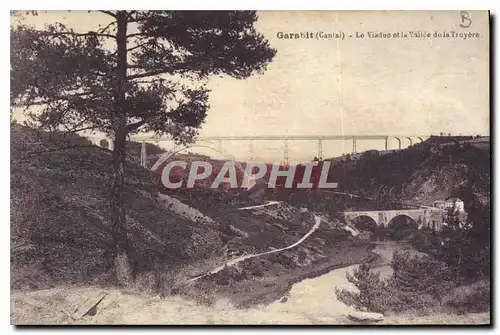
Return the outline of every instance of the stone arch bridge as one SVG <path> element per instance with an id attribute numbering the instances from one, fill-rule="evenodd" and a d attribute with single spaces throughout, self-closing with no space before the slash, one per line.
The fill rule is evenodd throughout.
<path id="1" fill-rule="evenodd" d="M 357 211 L 346 211 L 342 213 L 344 217 L 346 224 L 352 224 L 355 219 L 361 217 L 367 217 L 374 221 L 374 223 L 378 226 L 388 227 L 391 221 L 395 218 L 401 216 L 408 217 L 417 224 L 418 229 L 425 227 L 439 232 L 442 228 L 443 222 L 443 211 L 437 208 L 432 208 L 413 209 L 387 210 Z"/>

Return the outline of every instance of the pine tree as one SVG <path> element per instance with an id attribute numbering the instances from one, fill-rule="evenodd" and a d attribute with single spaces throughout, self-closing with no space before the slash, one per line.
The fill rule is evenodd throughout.
<path id="1" fill-rule="evenodd" d="M 386 283 L 380 279 L 380 274 L 377 272 L 372 272 L 369 264 L 363 263 L 356 269 L 354 269 L 352 274 L 346 273 L 346 279 L 358 289 L 358 292 L 354 292 L 346 289 L 340 290 L 336 288 L 335 291 L 337 298 L 346 305 L 354 307 L 361 310 L 366 309 L 369 311 L 382 313 L 386 311 L 389 305 L 385 300 L 388 297 L 386 289 Z"/>
<path id="2" fill-rule="evenodd" d="M 85 130 L 105 133 L 113 139 L 113 179 L 111 187 L 110 206 L 113 237 L 116 245 L 115 256 L 115 269 L 118 282 L 128 284 L 133 280 L 130 262 L 130 244 L 127 239 L 126 215 L 123 192 L 126 169 L 126 140 L 129 135 L 141 132 L 153 132 L 159 135 L 168 134 L 178 142 L 187 143 L 192 142 L 205 118 L 208 108 L 208 91 L 205 84 L 208 78 L 215 75 L 227 75 L 240 79 L 265 70 L 267 64 L 271 62 L 276 52 L 262 35 L 256 32 L 254 25 L 258 17 L 255 11 L 122 11 L 89 12 L 89 20 L 106 18 L 107 23 L 87 32 L 78 32 L 58 22 L 47 25 L 42 31 L 22 23 L 11 27 L 11 105 L 24 107 L 30 125 L 41 129 L 74 132 Z"/>

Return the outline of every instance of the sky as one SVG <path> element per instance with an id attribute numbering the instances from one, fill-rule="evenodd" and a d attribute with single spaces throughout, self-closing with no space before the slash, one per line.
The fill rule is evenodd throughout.
<path id="1" fill-rule="evenodd" d="M 255 28 L 267 38 L 277 54 L 265 73 L 241 80 L 218 76 L 209 81 L 210 95 L 210 109 L 205 123 L 200 131 L 200 136 L 323 135 L 363 135 L 367 134 L 411 136 L 427 136 L 440 133 L 489 135 L 489 20 L 487 12 L 469 12 L 470 28 L 459 27 L 462 22 L 460 11 L 424 12 L 388 12 L 382 11 L 366 12 L 262 11 Z M 283 159 L 284 141 L 254 141 L 252 153 L 249 142 L 223 142 L 224 153 L 239 159 L 274 161 Z M 29 17 L 25 22 L 40 26 L 44 23 L 63 21 L 77 30 L 88 31 L 107 19 L 103 14 L 82 12 L 49 12 L 35 17 Z M 451 38 L 368 38 L 367 32 L 395 33 L 408 31 L 445 32 L 467 32 L 480 33 L 476 39 Z M 317 143 L 313 141 L 289 141 L 289 161 L 311 160 L 317 154 Z M 340 31 L 354 36 L 343 39 L 288 39 L 278 38 L 284 33 L 305 32 L 331 34 Z M 335 156 L 352 151 L 352 142 L 324 141 L 323 146 L 323 157 Z M 384 142 L 357 141 L 357 150 L 383 149 Z M 398 143 L 393 138 L 389 145 L 395 149 Z M 365 34 L 365 38 L 355 38 L 356 32 Z M 191 150 L 210 154 L 205 149 Z M 410 143 L 403 139 L 403 146 Z"/>

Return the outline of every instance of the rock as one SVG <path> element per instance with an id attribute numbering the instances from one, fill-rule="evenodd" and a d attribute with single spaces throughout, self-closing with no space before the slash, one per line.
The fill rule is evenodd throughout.
<path id="1" fill-rule="evenodd" d="M 104 292 L 99 292 L 97 293 L 93 293 L 88 296 L 84 300 L 80 305 L 73 313 L 71 317 L 75 320 L 79 320 L 85 316 L 95 316 L 97 313 L 97 307 L 108 294 Z"/>
<path id="2" fill-rule="evenodd" d="M 348 226 L 344 226 L 344 230 L 348 231 L 350 232 L 352 236 L 356 236 L 360 233 L 354 229 L 353 228 Z"/>
<path id="3" fill-rule="evenodd" d="M 350 311 L 347 317 L 353 321 L 360 322 L 375 322 L 382 321 L 384 318 L 383 314 L 377 313 L 368 312 L 356 311 Z"/>
<path id="4" fill-rule="evenodd" d="M 97 313 L 97 309 L 95 305 L 94 307 L 93 307 L 89 310 L 88 311 L 86 314 L 89 316 L 95 316 Z"/>

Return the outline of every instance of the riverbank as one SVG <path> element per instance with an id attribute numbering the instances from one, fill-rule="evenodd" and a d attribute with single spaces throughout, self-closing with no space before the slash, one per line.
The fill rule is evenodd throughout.
<path id="1" fill-rule="evenodd" d="M 122 290 L 93 287 L 67 287 L 33 291 L 13 291 L 11 297 L 11 324 L 22 325 L 86 325 L 90 324 L 109 325 L 207 325 L 221 324 L 228 325 L 270 325 L 274 324 L 289 325 L 360 325 L 344 317 L 341 309 L 331 309 L 331 305 L 324 305 L 321 297 L 313 301 L 300 294 L 296 287 L 293 291 L 293 304 L 276 302 L 267 306 L 248 309 L 238 309 L 225 299 L 221 299 L 211 306 L 203 306 L 179 296 L 174 296 L 163 299 L 147 295 L 142 295 Z M 489 313 L 475 313 L 462 315 L 442 314 L 420 317 L 408 315 L 386 317 L 381 324 L 489 324 Z M 86 298 L 98 295 L 102 292 L 106 294 L 93 316 L 74 318 L 74 311 L 78 309 Z M 324 293 L 321 287 L 316 290 L 328 299 L 329 291 Z"/>
<path id="2" fill-rule="evenodd" d="M 13 291 L 11 297 L 12 306 L 11 315 L 11 323 L 18 324 L 194 324 L 202 325 L 211 324 L 232 324 L 236 325 L 275 324 L 360 325 L 346 317 L 352 309 L 336 299 L 335 288 L 355 290 L 354 286 L 348 282 L 345 275 L 357 267 L 357 264 L 338 268 L 339 264 L 329 264 L 325 262 L 321 268 L 300 274 L 298 270 L 286 275 L 288 282 L 283 279 L 277 287 L 255 292 L 249 292 L 238 294 L 254 297 L 248 303 L 252 307 L 242 308 L 245 302 L 240 300 L 240 307 L 227 297 L 219 296 L 214 303 L 209 306 L 200 304 L 195 301 L 177 295 L 161 298 L 153 295 L 112 288 L 86 287 L 61 287 L 47 290 L 27 291 Z M 410 315 L 388 315 L 379 324 L 490 324 L 490 313 L 468 313 L 460 315 L 452 313 L 435 313 L 426 316 Z M 386 273 L 394 250 L 410 250 L 408 244 L 397 242 L 378 242 L 374 249 L 369 251 L 371 259 L 377 270 Z M 103 297 L 93 316 L 74 317 L 74 311 L 79 309 L 87 298 L 99 299 Z M 278 295 L 278 287 L 288 288 Z M 242 285 L 253 281 L 242 281 Z M 232 286 L 241 289 L 245 286 Z M 274 294 L 275 299 L 269 302 Z M 262 279 L 258 283 L 267 282 Z"/>
<path id="3" fill-rule="evenodd" d="M 378 256 L 370 251 L 376 246 L 370 241 L 356 238 L 340 226 L 334 224 L 320 213 L 313 213 L 306 211 L 300 213 L 294 208 L 279 202 L 271 202 L 260 205 L 238 208 L 237 213 L 251 212 L 233 222 L 243 231 L 252 231 L 248 225 L 252 218 L 258 218 L 264 222 L 254 234 L 248 234 L 245 239 L 238 238 L 234 240 L 240 244 L 236 249 L 243 250 L 249 245 L 255 246 L 252 251 L 226 261 L 191 277 L 188 281 L 203 292 L 209 291 L 208 295 L 226 298 L 239 308 L 248 308 L 261 304 L 268 304 L 285 296 L 293 284 L 305 279 L 316 277 L 335 269 L 375 259 Z M 278 225 L 283 231 L 277 230 Z"/>
<path id="4" fill-rule="evenodd" d="M 227 299 L 238 308 L 250 308 L 259 305 L 267 305 L 279 300 L 286 301 L 294 284 L 301 282 L 307 279 L 313 279 L 324 275 L 338 269 L 347 269 L 365 262 L 371 264 L 374 270 L 379 271 L 382 278 L 388 278 L 392 272 L 389 265 L 394 251 L 409 251 L 413 254 L 424 254 L 413 249 L 411 245 L 406 242 L 384 241 L 375 242 L 359 240 L 349 241 L 343 241 L 337 242 L 336 246 L 323 250 L 326 257 L 305 267 L 298 267 L 284 271 L 278 262 L 271 262 L 266 254 L 256 259 L 250 259 L 242 262 L 237 266 L 226 269 L 215 275 L 205 278 L 200 281 L 209 284 L 217 284 L 216 295 Z M 345 272 L 341 275 L 345 277 Z"/>
<path id="5" fill-rule="evenodd" d="M 307 266 L 284 270 L 280 263 L 271 261 L 269 256 L 263 256 L 259 259 L 252 259 L 244 262 L 236 268 L 205 279 L 206 282 L 214 282 L 218 284 L 217 295 L 221 297 L 226 298 L 238 308 L 248 308 L 260 305 L 266 305 L 287 297 L 294 284 L 298 283 L 304 280 L 318 277 L 337 269 L 345 268 L 352 265 L 377 259 L 378 255 L 371 250 L 375 248 L 373 243 L 360 242 L 356 243 L 348 242 L 338 242 L 338 246 L 324 251 L 325 258 L 311 264 Z M 237 281 L 232 281 L 229 277 L 235 278 L 234 272 L 244 273 L 244 279 Z"/>

